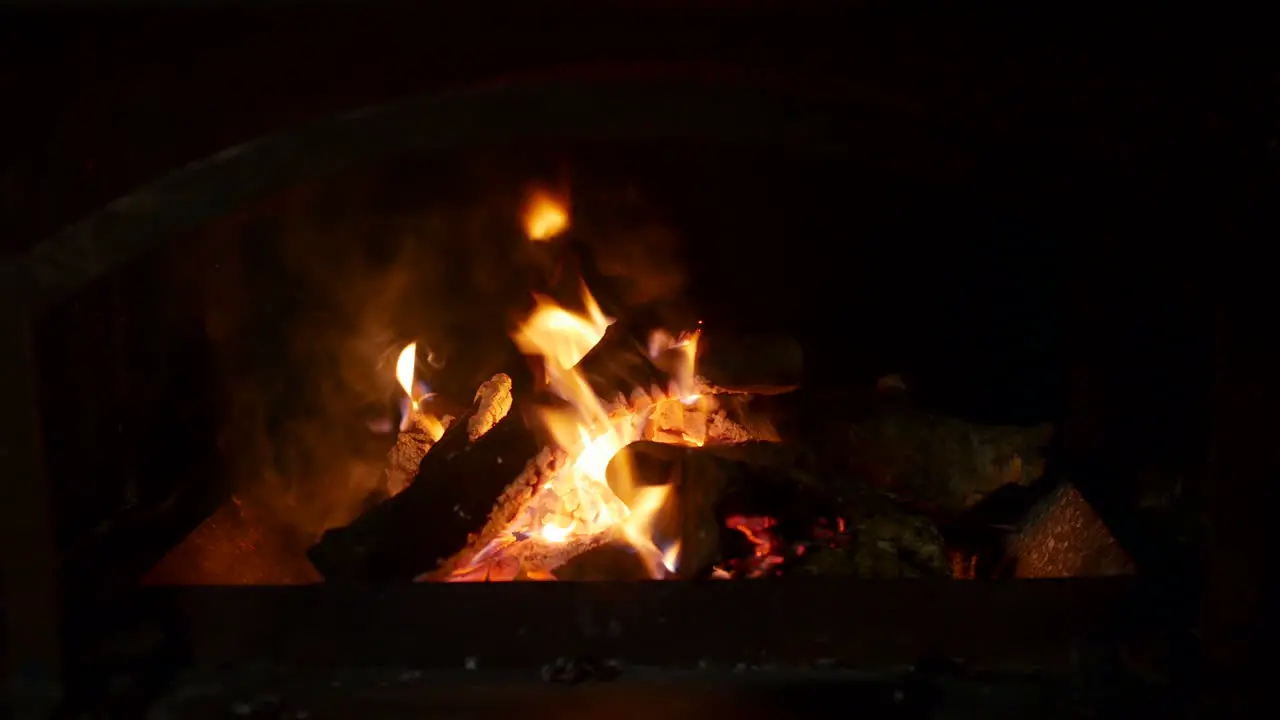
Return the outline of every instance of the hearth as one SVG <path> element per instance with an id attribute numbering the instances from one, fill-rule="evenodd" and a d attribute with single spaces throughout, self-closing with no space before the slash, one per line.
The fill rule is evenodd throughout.
<path id="1" fill-rule="evenodd" d="M 171 653 L 174 665 L 208 667 L 254 659 L 268 664 L 536 671 L 547 682 L 609 679 L 637 665 L 724 673 L 904 668 L 935 661 L 984 668 L 1078 667 L 1081 659 L 1142 645 L 1164 619 L 1144 615 L 1143 576 L 1174 577 L 1196 561 L 1195 519 L 1181 485 L 1187 457 L 1134 460 L 1132 484 L 1099 492 L 1099 478 L 1116 479 L 1073 445 L 1088 429 L 1073 389 L 1072 231 L 1041 211 L 899 171 L 893 147 L 870 148 L 849 129 L 885 130 L 851 106 L 745 88 L 605 85 L 507 88 L 377 109 L 228 151 L 115 204 L 30 255 L 43 438 L 69 622 L 82 666 L 131 666 Z"/>

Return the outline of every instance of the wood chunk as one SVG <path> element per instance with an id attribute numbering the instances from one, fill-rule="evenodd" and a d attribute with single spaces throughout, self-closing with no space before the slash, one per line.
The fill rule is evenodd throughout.
<path id="1" fill-rule="evenodd" d="M 800 386 L 803 378 L 803 351 L 799 342 L 787 335 L 756 335 L 750 336 L 716 335 L 712 333 L 703 335 L 699 343 L 698 374 L 719 393 L 738 392 L 759 395 L 773 395 L 791 391 Z"/>
<path id="2" fill-rule="evenodd" d="M 597 547 L 577 555 L 552 571 L 556 579 L 567 581 L 632 581 L 649 579 L 649 572 L 643 560 L 633 548 L 624 542 L 615 541 Z"/>
<path id="3" fill-rule="evenodd" d="M 436 565 L 430 572 L 417 578 L 421 580 L 444 580 L 455 574 L 465 571 L 476 555 L 491 544 L 502 541 L 511 523 L 545 483 L 549 482 L 565 466 L 566 454 L 561 450 L 543 446 L 525 465 L 497 499 L 486 521 L 466 538 L 466 542 Z M 520 548 L 531 555 L 529 566 L 534 566 L 533 547 Z M 556 566 L 553 560 L 545 566 L 538 564 L 537 569 L 548 570 Z"/>
<path id="4" fill-rule="evenodd" d="M 582 358 L 576 367 L 583 374 L 597 396 L 603 398 L 612 398 L 619 394 L 628 395 L 637 388 L 660 388 L 664 393 L 671 383 L 671 376 L 656 366 L 648 356 L 647 349 L 635 336 L 632 329 L 620 322 L 616 322 L 607 329 L 601 340 Z"/>
<path id="5" fill-rule="evenodd" d="M 434 416 L 416 410 L 411 412 L 407 420 L 405 429 L 398 434 L 396 444 L 388 451 L 386 468 L 383 475 L 383 499 L 397 495 L 405 489 L 417 475 L 422 460 L 433 445 L 444 435 L 445 424 Z"/>
<path id="6" fill-rule="evenodd" d="M 485 527 L 515 517 L 514 498 L 533 492 L 518 483 L 539 481 L 539 476 L 526 470 L 542 449 L 542 443 L 519 412 L 510 412 L 474 441 L 470 438 L 473 418 L 482 411 L 492 416 L 492 407 L 485 400 L 453 424 L 423 457 L 415 480 L 403 492 L 367 510 L 349 526 L 329 530 L 307 555 L 326 580 L 390 581 L 411 580 L 467 547 Z"/>
<path id="7" fill-rule="evenodd" d="M 514 383 L 509 375 L 499 373 L 481 385 L 474 398 L 475 411 L 468 419 L 467 433 L 469 441 L 474 442 L 498 423 L 510 411 L 513 401 L 512 388 Z"/>
<path id="8" fill-rule="evenodd" d="M 1027 485 L 1040 477 L 1044 468 L 1043 451 L 1053 432 L 1049 423 L 1032 427 L 990 426 L 921 411 L 900 400 L 891 400 L 863 419 L 840 427 L 826 445 L 827 462 L 888 490 L 942 518 L 952 518 L 970 508 L 996 489 L 1011 484 Z"/>
<path id="9" fill-rule="evenodd" d="M 1135 572 L 1132 560 L 1087 501 L 1070 482 L 1064 482 L 1031 510 L 1022 526 L 1008 541 L 1009 554 L 1015 559 L 1015 576 L 1022 578 L 1049 578 L 1126 575 Z"/>
<path id="10" fill-rule="evenodd" d="M 653 524 L 656 536 L 668 540 L 680 540 L 678 577 L 702 577 L 721 560 L 727 515 L 754 515 L 775 517 L 781 534 L 797 537 L 806 536 L 819 517 L 834 516 L 834 502 L 821 487 L 782 462 L 790 454 L 771 443 L 749 443 L 744 446 L 683 447 L 651 442 L 635 442 L 623 449 L 610 464 L 607 473 L 611 485 L 618 489 L 659 485 L 672 485 L 674 490 Z"/>

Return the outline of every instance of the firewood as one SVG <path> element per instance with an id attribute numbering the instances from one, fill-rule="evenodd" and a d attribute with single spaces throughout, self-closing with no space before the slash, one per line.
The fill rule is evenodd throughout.
<path id="1" fill-rule="evenodd" d="M 387 452 L 387 465 L 384 471 L 378 501 L 397 495 L 407 487 L 417 475 L 421 462 L 430 449 L 443 435 L 452 418 L 439 419 L 434 416 L 415 409 L 411 411 L 403 429 L 397 436 L 396 444 Z"/>
<path id="2" fill-rule="evenodd" d="M 697 371 L 712 393 L 744 393 L 756 395 L 772 395 L 788 392 L 800 386 L 803 376 L 803 352 L 799 343 L 793 338 L 784 335 L 768 336 L 737 336 L 729 334 L 718 335 L 711 331 L 700 338 Z"/>
<path id="3" fill-rule="evenodd" d="M 608 474 L 611 485 L 619 488 L 670 485 L 674 490 L 653 524 L 655 535 L 680 541 L 678 577 L 702 577 L 723 558 L 725 519 L 732 515 L 757 515 L 774 517 L 781 533 L 802 538 L 821 517 L 834 517 L 834 501 L 818 483 L 788 465 L 789 452 L 777 444 L 755 442 L 734 446 L 682 447 L 650 442 L 636 442 L 623 449 L 610 464 Z"/>
<path id="4" fill-rule="evenodd" d="M 943 520 L 952 520 L 996 490 L 1009 484 L 1028 485 L 1044 474 L 1044 450 L 1054 430 L 1048 423 L 1029 427 L 987 425 L 929 412 L 915 406 L 902 391 L 882 395 L 868 413 L 848 422 L 835 424 L 821 442 L 825 465 L 848 472 L 851 478 L 869 481 Z"/>
<path id="5" fill-rule="evenodd" d="M 631 328 L 620 321 L 609 326 L 601 340 L 583 357 L 576 367 L 583 374 L 598 397 L 610 399 L 620 395 L 627 396 L 638 388 L 643 389 L 657 388 L 666 393 L 669 389 L 672 376 L 658 368 L 649 357 L 646 346 L 639 341 Z"/>
<path id="6" fill-rule="evenodd" d="M 802 351 L 796 340 L 786 337 L 726 335 L 699 336 L 695 373 L 697 377 L 693 390 L 702 394 L 731 394 L 774 395 L 792 391 L 800 385 L 802 373 Z M 667 394 L 676 393 L 677 364 L 684 362 L 682 350 L 674 348 L 655 352 L 634 328 L 619 321 L 610 326 L 601 340 L 578 364 L 597 395 L 607 399 L 620 394 L 627 396 L 637 388 L 647 391 L 657 388 Z"/>
<path id="7" fill-rule="evenodd" d="M 577 555 L 552 571 L 556 579 L 567 581 L 631 581 L 651 579 L 648 568 L 643 560 L 631 546 L 624 542 L 614 541 L 599 546 Z"/>
<path id="8" fill-rule="evenodd" d="M 539 477 L 526 471 L 542 450 L 544 445 L 525 420 L 522 407 L 511 407 L 510 380 L 501 375 L 483 386 L 471 411 L 454 422 L 423 458 L 415 480 L 401 493 L 367 510 L 350 525 L 328 531 L 307 555 L 326 580 L 390 581 L 409 580 L 432 569 L 467 546 L 486 527 L 514 517 L 519 496 L 531 494 L 534 489 L 519 487 L 520 482 L 539 482 Z M 498 418 L 502 407 L 510 408 Z"/>
<path id="9" fill-rule="evenodd" d="M 1008 540 L 1008 551 L 1015 564 L 1014 576 L 1021 578 L 1049 578 L 1124 575 L 1134 573 L 1133 562 L 1098 514 L 1072 483 L 1064 481 L 1030 510 L 1020 527 Z"/>

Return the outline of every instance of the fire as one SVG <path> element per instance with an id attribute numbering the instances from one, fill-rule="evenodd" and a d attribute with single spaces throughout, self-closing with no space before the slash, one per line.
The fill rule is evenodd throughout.
<path id="1" fill-rule="evenodd" d="M 531 194 L 522 214 L 523 225 L 527 237 L 533 242 L 546 242 L 565 231 L 569 225 L 569 214 L 563 202 L 544 190 L 537 190 Z"/>
<path id="2" fill-rule="evenodd" d="M 623 541 L 631 545 L 645 564 L 651 577 L 660 578 L 673 573 L 678 563 L 679 543 L 660 549 L 653 540 L 654 521 L 670 497 L 671 486 L 631 488 L 629 477 L 614 478 L 619 487 L 611 487 L 605 472 L 614 456 L 626 445 L 641 438 L 647 425 L 657 416 L 661 402 L 681 406 L 681 399 L 696 400 L 693 359 L 696 349 L 697 333 L 674 338 L 667 344 L 688 358 L 674 375 L 679 394 L 642 409 L 605 407 L 577 365 L 602 339 L 613 321 L 605 315 L 585 285 L 581 287 L 582 312 L 572 311 L 545 297 L 535 297 L 535 308 L 512 337 L 521 352 L 543 358 L 549 389 L 564 402 L 562 406 L 543 411 L 540 418 L 557 446 L 569 456 L 565 468 L 540 489 L 499 539 L 479 551 L 452 576 L 453 580 L 494 580 L 508 573 L 496 571 L 521 542 L 551 546 L 582 542 L 584 548 L 603 540 Z M 700 445 L 700 439 L 689 440 L 682 436 L 674 441 Z M 625 503 L 618 493 L 631 496 Z"/>

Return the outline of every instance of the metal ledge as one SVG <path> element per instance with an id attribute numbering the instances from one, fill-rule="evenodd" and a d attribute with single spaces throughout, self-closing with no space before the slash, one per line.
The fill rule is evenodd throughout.
<path id="1" fill-rule="evenodd" d="M 746 582 L 534 583 L 373 586 L 217 587 L 151 589 L 110 600 L 77 597 L 71 616 L 92 634 L 127 637 L 142 633 L 168 649 L 183 665 L 207 667 L 255 662 L 286 666 L 374 666 L 424 668 L 539 668 L 558 659 L 579 658 L 663 667 L 735 666 L 900 668 L 930 658 L 961 659 L 972 667 L 1072 667 L 1093 647 L 1112 647 L 1144 632 L 1133 577 L 1052 581 L 965 581 L 814 579 Z"/>

